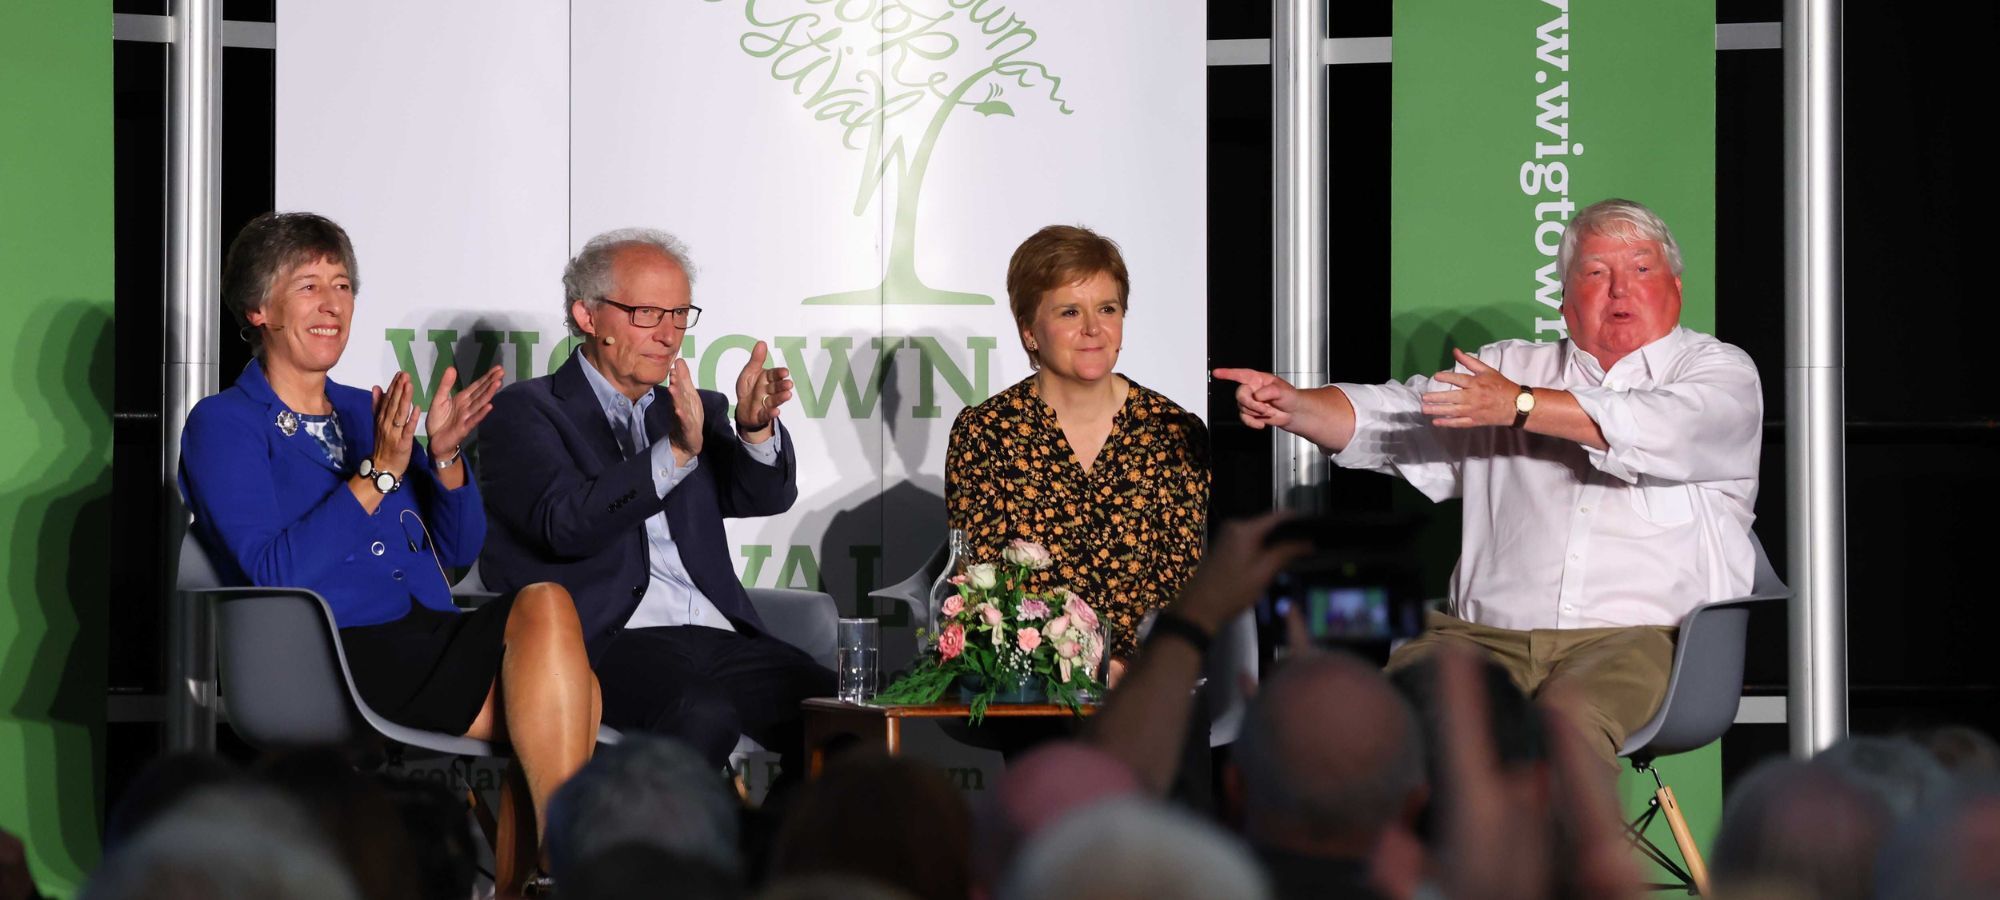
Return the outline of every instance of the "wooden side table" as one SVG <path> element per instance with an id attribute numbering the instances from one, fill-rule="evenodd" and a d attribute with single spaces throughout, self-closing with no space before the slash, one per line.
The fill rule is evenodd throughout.
<path id="1" fill-rule="evenodd" d="M 970 706 L 962 703 L 944 703 L 925 705 L 883 705 L 850 703 L 831 698 L 812 698 L 802 701 L 802 717 L 809 776 L 816 777 L 822 772 L 825 751 L 830 742 L 844 736 L 851 736 L 868 743 L 879 743 L 891 756 L 901 753 L 901 723 L 906 719 L 968 718 Z M 986 718 L 1072 717 L 1069 707 L 1053 704 L 995 704 L 987 706 Z M 1079 709 L 1083 716 L 1096 712 L 1096 705 L 1085 705 Z"/>

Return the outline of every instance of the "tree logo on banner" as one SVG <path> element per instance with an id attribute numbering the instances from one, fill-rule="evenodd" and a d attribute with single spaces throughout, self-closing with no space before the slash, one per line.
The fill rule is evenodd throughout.
<path id="1" fill-rule="evenodd" d="M 1022 19 L 994 0 L 791 0 L 779 3 L 744 0 L 744 14 L 752 29 L 741 34 L 738 45 L 752 57 L 769 62 L 769 75 L 790 88 L 816 120 L 837 122 L 844 148 L 864 151 L 853 215 L 863 216 L 887 180 L 896 191 L 893 225 L 883 280 L 875 287 L 807 297 L 806 304 L 859 305 L 869 304 L 992 305 L 989 295 L 932 288 L 920 279 L 916 266 L 917 211 L 929 164 L 945 125 L 965 109 L 985 117 L 1015 115 L 1014 107 L 1001 98 L 1014 86 L 1052 104 L 1062 116 L 1073 112 L 1060 93 L 1061 80 L 1040 63 L 1023 57 L 1038 38 Z M 889 125 L 907 117 L 925 124 L 914 151 Z"/>

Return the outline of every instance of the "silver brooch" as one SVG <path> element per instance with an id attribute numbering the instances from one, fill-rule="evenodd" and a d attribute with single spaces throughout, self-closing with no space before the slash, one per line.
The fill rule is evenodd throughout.
<path id="1" fill-rule="evenodd" d="M 296 414 L 289 410 L 281 410 L 277 415 L 275 423 L 278 429 L 287 437 L 293 436 L 299 429 L 299 420 Z"/>

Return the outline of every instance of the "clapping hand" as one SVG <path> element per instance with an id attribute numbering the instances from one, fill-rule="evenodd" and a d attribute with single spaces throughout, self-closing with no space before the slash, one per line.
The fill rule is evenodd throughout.
<path id="1" fill-rule="evenodd" d="M 450 460 L 457 456 L 470 433 L 491 410 L 491 398 L 502 386 L 503 372 L 499 366 L 495 366 L 457 393 L 453 391 L 457 376 L 456 367 L 447 367 L 438 384 L 425 423 L 431 455 L 434 460 Z"/>
<path id="2" fill-rule="evenodd" d="M 705 424 L 705 410 L 685 358 L 677 357 L 674 361 L 668 388 L 669 397 L 672 401 L 674 418 L 677 427 L 669 437 L 679 465 L 685 465 L 692 459 L 699 456 L 702 449 Z"/>
<path id="3" fill-rule="evenodd" d="M 764 368 L 769 351 L 765 342 L 759 340 L 752 349 L 750 359 L 736 380 L 736 425 L 739 436 L 754 443 L 762 441 L 780 413 L 780 405 L 793 397 L 794 382 L 789 378 L 789 368 Z"/>
<path id="4" fill-rule="evenodd" d="M 412 439 L 416 426 L 416 412 L 412 399 L 413 387 L 410 375 L 400 370 L 392 379 L 387 389 L 379 386 L 372 387 L 372 402 L 375 425 L 375 437 L 372 458 L 375 469 L 394 473 L 400 479 L 406 471 L 412 450 Z"/>
<path id="5" fill-rule="evenodd" d="M 1463 428 L 1512 425 L 1516 415 L 1515 403 L 1520 386 L 1474 356 L 1454 347 L 1454 357 L 1470 374 L 1446 370 L 1433 375 L 1433 380 L 1454 386 L 1455 390 L 1429 392 L 1422 395 L 1422 413 L 1433 417 L 1433 425 L 1449 428 Z"/>

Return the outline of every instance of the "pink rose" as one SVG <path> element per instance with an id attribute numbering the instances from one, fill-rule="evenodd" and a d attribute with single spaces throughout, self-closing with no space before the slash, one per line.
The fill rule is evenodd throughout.
<path id="1" fill-rule="evenodd" d="M 955 585 L 962 585 L 967 583 L 968 579 L 966 575 L 962 574 L 957 574 L 952 576 L 948 580 L 949 583 Z"/>
<path id="2" fill-rule="evenodd" d="M 1049 612 L 1049 608 L 1046 602 L 1038 599 L 1028 599 L 1021 603 L 1019 611 L 1019 618 L 1023 620 L 1037 620 L 1046 618 Z"/>
<path id="3" fill-rule="evenodd" d="M 1079 626 L 1086 631 L 1095 631 L 1099 629 L 1099 620 L 1093 609 L 1079 597 L 1070 593 L 1064 608 L 1065 613 L 1076 621 Z"/>
<path id="4" fill-rule="evenodd" d="M 1006 562 L 1035 571 L 1047 570 L 1052 564 L 1052 557 L 1048 550 L 1038 543 L 1022 540 L 1013 540 L 1002 552 L 1002 557 Z"/>
<path id="5" fill-rule="evenodd" d="M 1001 626 L 1004 616 L 1000 609 L 990 604 L 983 604 L 978 610 L 988 626 Z"/>
<path id="6" fill-rule="evenodd" d="M 1049 621 L 1044 630 L 1045 634 L 1053 638 L 1063 636 L 1070 629 L 1070 619 L 1066 616 L 1059 616 Z"/>
<path id="7" fill-rule="evenodd" d="M 1042 638 L 1040 632 L 1034 628 L 1030 627 L 1021 629 L 1017 636 L 1017 644 L 1022 651 L 1032 653 L 1042 644 Z"/>
<path id="8" fill-rule="evenodd" d="M 1066 659 L 1074 659 L 1080 650 L 1077 642 L 1073 640 L 1063 640 L 1056 644 L 1056 651 L 1059 657 Z"/>
<path id="9" fill-rule="evenodd" d="M 960 596 L 952 595 L 943 601 L 940 610 L 941 614 L 946 617 L 956 616 L 964 610 L 964 602 Z"/>
<path id="10" fill-rule="evenodd" d="M 938 639 L 938 649 L 940 656 L 943 660 L 950 660 L 955 658 L 963 652 L 965 645 L 965 631 L 962 625 L 955 623 L 946 627 Z"/>

